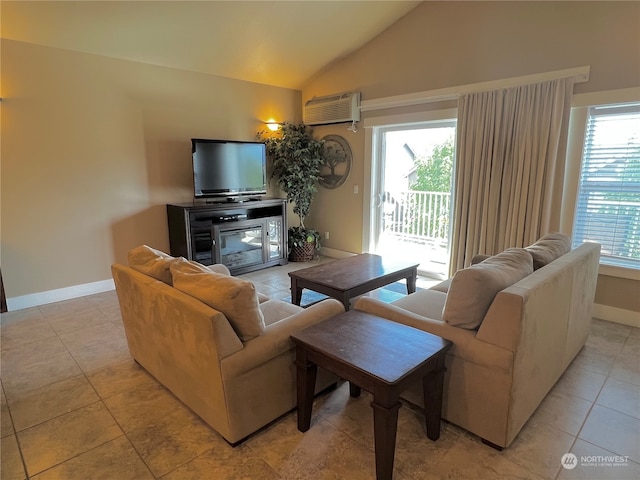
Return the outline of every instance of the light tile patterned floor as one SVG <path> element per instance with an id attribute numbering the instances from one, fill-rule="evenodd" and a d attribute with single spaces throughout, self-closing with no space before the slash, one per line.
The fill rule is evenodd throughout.
<path id="1" fill-rule="evenodd" d="M 33 478 L 38 480 L 69 479 L 260 479 L 335 479 L 374 479 L 373 429 L 369 394 L 350 399 L 346 384 L 316 400 L 311 429 L 304 434 L 297 431 L 295 416 L 292 412 L 234 449 L 137 365 L 129 356 L 114 291 L 1 315 L 1 480 Z M 478 438 L 445 421 L 440 439 L 434 443 L 426 438 L 420 413 L 409 407 L 400 410 L 394 479 L 399 480 L 434 479 L 640 479 L 640 330 L 595 319 L 592 332 L 585 347 L 509 448 L 500 453 L 482 444 Z M 258 290 L 276 299 L 288 296 L 289 282 L 286 272 L 309 264 L 292 264 L 244 275 L 256 283 Z M 594 460 L 571 470 L 561 468 L 560 459 L 567 451 Z M 618 466 L 597 466 L 595 456 L 626 455 L 629 460 Z"/>

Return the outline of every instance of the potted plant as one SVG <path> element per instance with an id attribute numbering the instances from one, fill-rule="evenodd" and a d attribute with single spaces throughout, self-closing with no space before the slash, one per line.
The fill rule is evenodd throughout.
<path id="1" fill-rule="evenodd" d="M 303 123 L 297 124 L 285 122 L 279 126 L 278 131 L 273 134 L 266 132 L 260 132 L 259 137 L 265 143 L 267 155 L 272 163 L 271 178 L 275 178 L 281 189 L 286 193 L 288 202 L 293 204 L 293 212 L 299 216 L 299 226 L 289 227 L 288 232 L 289 256 L 290 261 L 308 261 L 313 258 L 316 250 L 320 248 L 320 236 L 318 232 L 305 226 L 304 221 L 309 213 L 313 196 L 317 189 L 317 182 L 320 177 L 320 168 L 324 161 L 323 154 L 323 141 L 315 139 L 312 135 L 312 129 Z"/>

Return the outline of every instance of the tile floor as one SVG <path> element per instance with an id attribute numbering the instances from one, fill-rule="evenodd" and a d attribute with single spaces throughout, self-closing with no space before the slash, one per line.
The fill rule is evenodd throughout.
<path id="1" fill-rule="evenodd" d="M 311 430 L 304 434 L 297 431 L 295 413 L 288 414 L 234 449 L 146 373 L 129 357 L 115 292 L 108 292 L 1 315 L 1 479 L 136 479 L 324 479 L 374 479 L 373 433 L 369 394 L 350 399 L 346 383 L 315 401 Z M 422 416 L 410 407 L 400 409 L 394 478 L 398 480 L 431 479 L 640 479 L 640 330 L 595 319 L 588 343 L 509 448 L 500 453 L 482 444 L 478 438 L 445 421 L 440 439 L 433 443 L 425 437 Z M 307 265 L 291 264 L 245 275 L 256 283 L 258 290 L 276 299 L 288 296 L 288 270 Z M 560 458 L 569 451 L 577 456 L 578 466 L 570 470 L 561 467 Z M 598 456 L 626 456 L 622 464 L 598 466 Z"/>

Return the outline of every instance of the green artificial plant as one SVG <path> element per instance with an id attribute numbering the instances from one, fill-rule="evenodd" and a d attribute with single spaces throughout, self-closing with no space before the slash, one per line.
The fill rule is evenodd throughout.
<path id="1" fill-rule="evenodd" d="M 302 123 L 297 124 L 285 122 L 281 124 L 276 133 L 266 132 L 259 132 L 259 138 L 266 144 L 266 153 L 271 162 L 271 178 L 275 178 L 280 188 L 286 193 L 288 202 L 293 204 L 293 212 L 299 216 L 299 226 L 289 228 L 289 246 L 301 246 L 305 241 L 309 243 L 314 242 L 317 250 L 319 246 L 320 237 L 317 231 L 306 228 L 304 222 L 310 211 L 313 196 L 317 189 L 317 183 L 320 177 L 320 167 L 324 163 L 323 150 L 324 142 L 313 137 L 311 127 Z"/>

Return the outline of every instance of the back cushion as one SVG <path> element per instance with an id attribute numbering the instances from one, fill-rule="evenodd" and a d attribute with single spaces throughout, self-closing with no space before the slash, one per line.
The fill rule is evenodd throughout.
<path id="1" fill-rule="evenodd" d="M 175 258 L 167 254 L 146 245 L 142 245 L 133 249 L 128 252 L 128 265 L 133 269 L 172 286 L 172 278 L 170 270 L 170 265 Z"/>
<path id="2" fill-rule="evenodd" d="M 225 270 L 215 271 L 208 267 L 198 262 L 188 260 L 183 257 L 176 257 L 172 263 L 174 269 L 184 273 L 209 273 L 213 272 L 219 274 L 226 274 Z"/>
<path id="3" fill-rule="evenodd" d="M 471 329 L 478 328 L 497 293 L 520 280 L 533 272 L 533 264 L 532 257 L 525 249 L 517 248 L 510 248 L 479 263 L 457 271 L 454 276 L 448 291 L 442 317 L 448 324 L 462 328 Z"/>
<path id="4" fill-rule="evenodd" d="M 569 237 L 560 233 L 550 233 L 542 237 L 533 244 L 525 248 L 533 256 L 533 264 L 534 270 L 536 270 L 552 262 L 552 261 L 569 252 L 571 248 L 571 241 Z"/>
<path id="5" fill-rule="evenodd" d="M 483 254 L 477 254 L 473 256 L 471 261 L 471 265 L 476 265 L 474 264 L 480 263 L 487 259 L 491 257 L 491 255 Z"/>
<path id="6" fill-rule="evenodd" d="M 250 282 L 223 274 L 213 272 L 195 262 L 180 259 L 172 263 L 171 272 L 173 279 L 173 287 L 199 300 L 224 314 L 240 339 L 245 342 L 262 334 L 265 329 L 265 322 L 259 307 L 257 294 L 254 285 Z"/>

